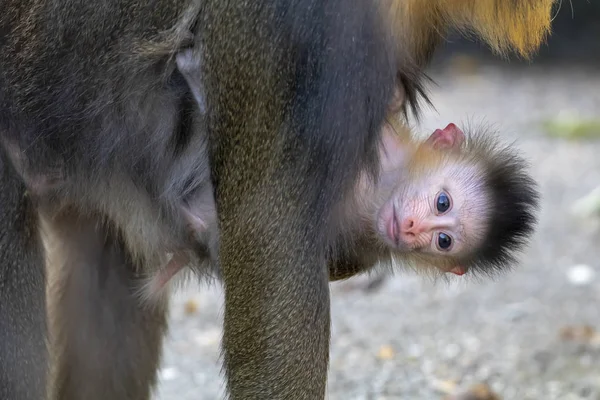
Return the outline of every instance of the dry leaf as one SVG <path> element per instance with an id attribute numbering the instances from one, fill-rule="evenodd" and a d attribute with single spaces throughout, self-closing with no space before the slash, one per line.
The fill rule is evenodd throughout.
<path id="1" fill-rule="evenodd" d="M 455 395 L 446 397 L 445 400 L 502 400 L 500 396 L 492 391 L 488 385 L 484 384 L 478 384 L 473 386 L 465 392 Z"/>
<path id="2" fill-rule="evenodd" d="M 390 360 L 394 358 L 395 354 L 394 349 L 390 346 L 386 345 L 381 347 L 377 355 L 378 358 L 382 360 Z"/>
<path id="3" fill-rule="evenodd" d="M 595 340 L 600 336 L 593 326 L 587 325 L 582 325 L 580 326 L 569 326 L 565 327 L 560 330 L 560 336 L 562 340 L 575 341 L 587 342 L 591 342 Z"/>

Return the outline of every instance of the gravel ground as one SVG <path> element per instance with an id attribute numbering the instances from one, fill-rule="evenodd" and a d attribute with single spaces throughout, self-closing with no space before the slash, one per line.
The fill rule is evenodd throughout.
<path id="1" fill-rule="evenodd" d="M 577 327 L 587 325 L 600 329 L 600 248 L 594 245 L 600 224 L 595 218 L 575 218 L 570 211 L 573 203 L 600 185 L 600 141 L 569 141 L 550 138 L 541 130 L 541 121 L 566 113 L 592 118 L 600 114 L 600 75 L 578 68 L 555 70 L 534 67 L 509 70 L 479 66 L 474 73 L 465 74 L 455 68 L 432 73 L 438 85 L 431 88 L 432 99 L 438 111 L 427 110 L 419 131 L 430 132 L 451 122 L 481 122 L 493 124 L 507 140 L 515 140 L 532 164 L 532 171 L 543 191 L 543 207 L 539 230 L 517 270 L 493 282 L 461 278 L 446 282 L 434 282 L 404 271 L 388 277 L 381 286 L 369 289 L 367 277 L 331 285 L 333 324 L 328 399 L 443 399 L 447 394 L 484 381 L 504 399 L 538 400 L 543 399 L 600 399 L 600 337 L 590 328 L 578 337 Z M 173 303 L 171 330 L 166 345 L 163 365 L 156 400 L 223 399 L 224 389 L 219 356 L 220 324 L 223 306 L 220 288 L 193 287 L 177 294 Z"/>

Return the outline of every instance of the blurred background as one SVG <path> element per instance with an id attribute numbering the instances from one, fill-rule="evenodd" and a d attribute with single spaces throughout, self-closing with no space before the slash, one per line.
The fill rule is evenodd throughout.
<path id="1" fill-rule="evenodd" d="M 331 285 L 333 325 L 328 399 L 415 399 L 468 399 L 459 394 L 471 389 L 475 400 L 600 399 L 600 247 L 598 243 L 600 223 L 600 13 L 600 1 L 572 0 L 557 10 L 553 35 L 532 62 L 499 59 L 477 43 L 450 35 L 429 71 L 436 84 L 429 89 L 435 109 L 426 109 L 422 123 L 415 128 L 424 135 L 449 123 L 494 126 L 506 141 L 513 141 L 531 163 L 531 172 L 539 184 L 543 195 L 540 226 L 531 244 L 512 273 L 492 281 L 461 277 L 435 282 L 401 270 L 393 276 L 362 277 Z M 172 307 L 172 325 L 166 345 L 157 400 L 223 399 L 224 389 L 219 360 L 223 302 L 220 287 L 191 287 L 177 294 Z"/>

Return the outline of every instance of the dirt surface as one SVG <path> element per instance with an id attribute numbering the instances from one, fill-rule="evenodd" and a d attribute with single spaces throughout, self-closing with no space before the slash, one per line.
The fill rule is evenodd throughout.
<path id="1" fill-rule="evenodd" d="M 507 70 L 475 66 L 468 75 L 455 68 L 432 74 L 438 85 L 431 87 L 432 100 L 438 111 L 426 110 L 424 119 L 418 130 L 427 133 L 450 122 L 493 125 L 509 141 L 515 140 L 532 164 L 531 170 L 543 192 L 541 220 L 537 234 L 516 270 L 494 281 L 457 278 L 449 282 L 435 282 L 400 271 L 381 285 L 369 289 L 367 277 L 332 285 L 333 326 L 328 399 L 403 399 L 426 400 L 439 399 L 477 383 L 486 383 L 505 400 L 600 399 L 600 341 L 595 329 L 600 330 L 600 249 L 597 245 L 599 221 L 595 217 L 578 218 L 572 215 L 571 208 L 576 201 L 600 185 L 600 140 L 568 141 L 549 137 L 542 129 L 542 121 L 568 112 L 583 118 L 600 117 L 600 75 L 578 69 L 543 70 L 536 68 Z M 220 361 L 220 325 L 223 305 L 220 288 L 192 287 L 177 294 L 173 302 L 170 333 L 167 342 L 156 400 L 223 399 L 224 390 Z"/>

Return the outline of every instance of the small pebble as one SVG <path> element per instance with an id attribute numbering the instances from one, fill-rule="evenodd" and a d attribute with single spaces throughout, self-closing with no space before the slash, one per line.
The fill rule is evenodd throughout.
<path id="1" fill-rule="evenodd" d="M 443 380 L 441 381 L 435 381 L 432 383 L 432 387 L 438 392 L 444 394 L 449 394 L 453 393 L 456 389 L 457 388 L 457 384 L 455 381 L 451 380 Z"/>
<path id="2" fill-rule="evenodd" d="M 161 380 L 168 381 L 176 379 L 179 375 L 179 372 L 177 368 L 171 367 L 166 367 L 168 368 L 163 368 L 160 372 L 160 374 Z"/>
<path id="3" fill-rule="evenodd" d="M 567 277 L 570 283 L 577 286 L 587 285 L 594 279 L 595 275 L 595 271 L 589 266 L 584 264 L 580 264 L 572 267 L 567 270 Z"/>
<path id="4" fill-rule="evenodd" d="M 421 345 L 417 344 L 411 344 L 408 349 L 407 354 L 408 358 L 418 359 L 423 353 L 423 348 Z"/>

